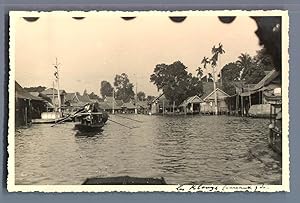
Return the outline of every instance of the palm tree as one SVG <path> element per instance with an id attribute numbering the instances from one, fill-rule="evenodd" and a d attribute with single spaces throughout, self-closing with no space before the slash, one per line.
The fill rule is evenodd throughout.
<path id="1" fill-rule="evenodd" d="M 219 55 L 221 55 L 225 53 L 225 49 L 224 51 L 223 46 L 220 42 L 218 46 L 218 47 L 213 46 L 212 51 L 211 51 L 213 55 L 211 61 L 212 59 L 212 64 L 215 68 L 217 65 L 217 63 L 219 59 Z M 220 71 L 220 75 L 221 87 L 222 85 L 222 76 L 221 72 L 223 71 Z"/>
<path id="2" fill-rule="evenodd" d="M 205 64 L 203 65 L 204 69 L 206 69 L 206 65 L 209 64 L 210 64 L 210 62 L 209 58 L 204 56 L 204 57 L 201 62 L 201 64 Z M 207 79 L 207 83 L 208 81 L 208 75 L 206 77 Z"/>
<path id="3" fill-rule="evenodd" d="M 225 54 L 225 49 L 224 51 L 223 46 L 220 42 L 218 47 L 214 46 L 213 46 L 211 51 L 213 55 L 211 59 L 211 63 L 213 70 L 214 89 L 215 93 L 214 95 L 215 99 L 215 112 L 217 116 L 218 113 L 217 101 L 216 84 L 216 80 L 215 75 L 216 71 L 215 71 L 217 64 L 219 55 L 223 54 L 224 52 Z M 221 87 L 222 85 L 222 80 L 221 75 L 220 73 L 221 83 Z"/>
<path id="4" fill-rule="evenodd" d="M 204 67 L 204 69 L 206 69 L 206 65 L 210 63 L 210 62 L 209 58 L 204 56 L 203 60 L 202 58 L 201 64 L 205 64 L 203 65 Z"/>
<path id="5" fill-rule="evenodd" d="M 201 79 L 203 75 L 203 69 L 202 71 L 201 67 L 199 67 L 196 69 L 198 78 L 201 80 Z"/>
<path id="6" fill-rule="evenodd" d="M 246 53 L 242 53 L 238 58 L 237 62 L 235 63 L 241 68 L 240 77 L 239 75 L 239 80 L 245 79 L 244 78 L 246 72 L 252 64 L 252 59 L 250 55 Z"/>

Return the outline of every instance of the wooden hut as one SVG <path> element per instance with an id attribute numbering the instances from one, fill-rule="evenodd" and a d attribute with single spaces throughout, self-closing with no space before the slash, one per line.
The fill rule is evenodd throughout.
<path id="1" fill-rule="evenodd" d="M 221 114 L 227 114 L 229 111 L 228 106 L 226 102 L 226 99 L 231 96 L 229 95 L 221 89 L 218 86 L 214 91 L 213 83 L 211 82 L 206 82 L 208 83 L 203 83 L 203 92 L 204 92 L 201 98 L 203 101 L 200 105 L 201 110 L 200 110 L 202 114 L 214 114 L 215 112 L 215 92 L 217 95 L 217 105 L 218 113 Z"/>
<path id="2" fill-rule="evenodd" d="M 30 93 L 25 90 L 15 81 L 15 125 L 16 127 L 20 126 L 24 126 L 30 124 L 33 118 L 40 118 L 41 114 L 41 112 L 46 111 L 46 101 L 41 98 L 38 97 L 30 94 Z"/>
<path id="3" fill-rule="evenodd" d="M 129 114 L 135 113 L 136 107 L 137 109 L 136 105 L 135 105 L 131 102 L 125 102 L 127 103 L 123 103 L 122 107 L 121 105 L 122 111 L 124 113 L 131 113 Z"/>
<path id="4" fill-rule="evenodd" d="M 270 105 L 265 95 L 269 92 L 273 92 L 277 88 L 281 88 L 281 80 L 279 72 L 275 70 L 271 70 L 273 71 L 268 72 L 264 78 L 256 84 L 243 84 L 243 83 L 238 86 L 236 84 L 236 93 L 229 103 L 235 103 L 235 109 L 239 112 L 238 114 L 242 116 L 264 117 L 268 117 L 270 113 Z"/>
<path id="5" fill-rule="evenodd" d="M 186 114 L 199 114 L 201 111 L 201 103 L 205 102 L 197 95 L 194 96 L 190 97 L 185 100 L 179 105 L 180 111 L 185 113 Z"/>
<path id="6" fill-rule="evenodd" d="M 150 110 L 151 114 L 164 114 L 169 112 L 172 111 L 173 106 L 171 104 L 170 106 L 170 101 L 167 99 L 166 98 L 164 94 L 163 93 L 158 96 L 159 97 L 154 98 L 150 104 Z"/>
<path id="7" fill-rule="evenodd" d="M 149 106 L 147 101 L 137 101 L 136 104 L 137 110 L 139 114 L 148 114 L 149 112 Z"/>

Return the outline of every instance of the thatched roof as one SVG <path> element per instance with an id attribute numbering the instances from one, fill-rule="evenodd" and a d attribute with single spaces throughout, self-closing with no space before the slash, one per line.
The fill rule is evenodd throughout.
<path id="1" fill-rule="evenodd" d="M 76 93 L 77 99 L 78 97 L 79 102 L 87 103 L 91 102 L 91 101 L 88 95 L 84 94 L 85 95 L 81 95 L 78 93 Z"/>
<path id="2" fill-rule="evenodd" d="M 126 103 L 125 103 L 121 106 L 122 108 L 131 109 L 135 109 L 136 107 L 133 103 L 129 102 L 128 102 Z"/>

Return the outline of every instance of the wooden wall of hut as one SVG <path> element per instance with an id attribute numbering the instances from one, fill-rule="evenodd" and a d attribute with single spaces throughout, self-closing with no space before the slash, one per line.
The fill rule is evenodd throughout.
<path id="1" fill-rule="evenodd" d="M 17 98 L 15 104 L 15 126 L 17 127 L 21 126 L 25 126 L 31 123 L 32 118 L 31 109 L 31 104 L 29 99 L 23 99 Z"/>

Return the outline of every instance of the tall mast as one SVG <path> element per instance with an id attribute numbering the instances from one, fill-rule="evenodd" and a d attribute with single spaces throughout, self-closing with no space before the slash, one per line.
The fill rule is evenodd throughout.
<path id="1" fill-rule="evenodd" d="M 114 112 L 115 106 L 114 107 L 115 103 L 115 91 L 113 87 L 113 94 L 112 107 L 112 114 L 116 113 Z"/>
<path id="2" fill-rule="evenodd" d="M 57 83 L 57 87 L 58 103 L 58 111 L 61 112 L 61 102 L 60 97 L 59 82 L 59 67 L 60 63 L 59 65 L 58 61 L 56 57 L 56 64 L 55 62 L 54 66 L 56 70 L 56 72 L 54 74 L 56 78 Z"/>
<path id="3" fill-rule="evenodd" d="M 218 103 L 217 99 L 216 84 L 216 74 L 215 76 L 216 72 L 216 67 L 213 66 L 213 79 L 214 93 L 215 108 L 215 115 L 218 115 L 218 104 L 216 103 Z"/>
<path id="4" fill-rule="evenodd" d="M 56 110 L 54 99 L 55 98 L 54 93 L 55 95 L 54 91 L 55 85 L 53 80 L 52 96 L 52 100 L 55 112 Z"/>
<path id="5" fill-rule="evenodd" d="M 136 91 L 135 98 L 135 114 L 137 114 L 137 103 L 138 99 L 137 94 L 137 76 L 138 75 L 134 74 L 136 78 L 135 77 L 136 81 L 136 89 L 135 93 Z"/>

